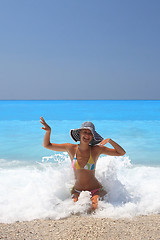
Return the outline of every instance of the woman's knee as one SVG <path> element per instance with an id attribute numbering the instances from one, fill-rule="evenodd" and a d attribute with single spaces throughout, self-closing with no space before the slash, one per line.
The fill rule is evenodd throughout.
<path id="1" fill-rule="evenodd" d="M 78 193 L 74 193 L 72 197 L 73 201 L 76 202 L 78 201 L 79 195 Z"/>
<path id="2" fill-rule="evenodd" d="M 91 197 L 92 205 L 92 209 L 94 210 L 98 207 L 98 203 L 99 195 L 94 195 Z"/>

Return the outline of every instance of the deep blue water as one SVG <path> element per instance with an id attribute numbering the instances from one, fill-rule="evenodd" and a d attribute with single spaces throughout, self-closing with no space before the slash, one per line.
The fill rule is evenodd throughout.
<path id="1" fill-rule="evenodd" d="M 12 101 L 0 101 L 0 121 L 5 120 L 23 120 L 21 121 L 35 120 L 39 119 L 39 116 L 42 115 L 46 118 L 50 120 L 84 120 L 88 119 L 93 120 L 160 120 L 160 100 L 98 100 L 65 100 L 35 101 L 18 101 Z"/>

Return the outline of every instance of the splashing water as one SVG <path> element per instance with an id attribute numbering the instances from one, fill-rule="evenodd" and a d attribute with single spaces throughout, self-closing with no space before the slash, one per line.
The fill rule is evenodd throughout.
<path id="1" fill-rule="evenodd" d="M 0 222 L 8 223 L 16 221 L 33 220 L 31 219 L 47 218 L 58 219 L 70 216 L 72 214 L 86 214 L 91 204 L 89 192 L 86 191 L 81 193 L 78 202 L 73 203 L 70 193 L 71 188 L 74 184 L 74 176 L 69 157 L 64 152 L 47 157 L 43 157 L 42 162 L 29 163 L 27 162 L 13 161 L 9 162 L 3 159 L 0 160 Z M 96 174 L 97 179 L 102 183 L 107 192 L 107 193 L 103 201 L 99 201 L 99 206 L 94 215 L 96 217 L 101 217 L 105 218 L 110 217 L 118 218 L 125 217 L 131 217 L 139 215 L 144 215 L 154 213 L 160 213 L 160 194 L 159 190 L 160 182 L 160 168 L 156 167 L 138 166 L 133 166 L 128 156 L 120 157 L 103 156 L 99 158 L 97 165 Z"/>

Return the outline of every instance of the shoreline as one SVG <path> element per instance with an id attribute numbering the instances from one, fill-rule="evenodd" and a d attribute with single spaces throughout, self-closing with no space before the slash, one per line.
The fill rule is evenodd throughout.
<path id="1" fill-rule="evenodd" d="M 117 219 L 105 218 L 96 218 L 89 215 L 81 216 L 73 215 L 67 218 L 58 220 L 46 219 L 40 219 L 29 221 L 10 223 L 11 224 L 4 223 L 0 223 L 0 239 L 15 240 L 26 240 L 30 239 L 39 240 L 52 240 L 65 239 L 63 240 L 83 239 L 92 240 L 96 239 L 121 240 L 119 239 L 126 240 L 124 239 L 133 240 L 137 240 L 141 239 L 145 240 L 149 239 L 152 240 L 160 240 L 160 214 L 156 214 L 154 215 L 138 216 L 130 219 L 126 218 Z"/>

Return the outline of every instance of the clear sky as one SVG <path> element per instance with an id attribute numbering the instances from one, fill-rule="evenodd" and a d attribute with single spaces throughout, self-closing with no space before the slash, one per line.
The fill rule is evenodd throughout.
<path id="1" fill-rule="evenodd" d="M 0 0 L 0 99 L 113 99 L 160 99 L 160 0 L 68 0 Z"/>

